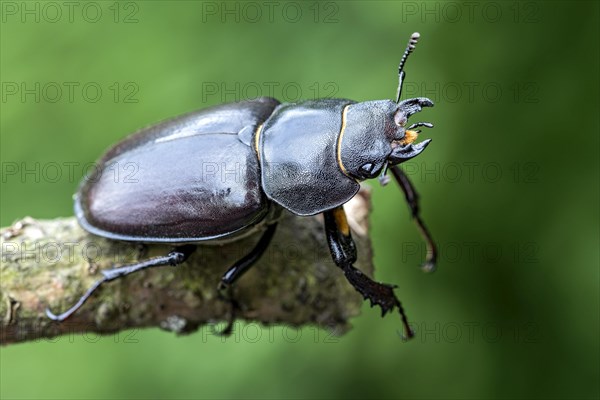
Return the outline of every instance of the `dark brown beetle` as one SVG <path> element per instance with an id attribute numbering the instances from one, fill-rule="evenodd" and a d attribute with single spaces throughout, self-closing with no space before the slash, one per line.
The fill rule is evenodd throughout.
<path id="1" fill-rule="evenodd" d="M 90 233 L 111 239 L 152 243 L 172 243 L 177 246 L 167 255 L 130 265 L 103 271 L 103 277 L 69 310 L 57 316 L 47 309 L 47 315 L 54 320 L 63 321 L 77 310 L 100 284 L 148 267 L 181 264 L 195 249 L 196 242 L 232 240 L 259 230 L 264 231 L 256 247 L 223 275 L 218 289 L 224 299 L 231 301 L 231 285 L 260 258 L 274 235 L 280 213 L 284 209 L 301 216 L 323 213 L 328 244 L 334 261 L 343 271 L 349 282 L 367 299 L 381 307 L 383 315 L 397 306 L 408 336 L 412 334 L 400 303 L 393 291 L 393 286 L 375 282 L 355 268 L 356 251 L 342 206 L 359 191 L 359 181 L 380 177 L 382 184 L 386 184 L 386 173 L 389 168 L 403 190 L 413 215 L 429 248 L 424 270 L 434 270 L 436 258 L 435 246 L 419 216 L 417 193 L 407 177 L 396 165 L 420 154 L 431 140 L 413 144 L 419 131 L 411 130 L 419 126 L 432 127 L 430 123 L 420 122 L 407 126 L 408 117 L 433 104 L 428 98 L 416 98 L 400 101 L 405 62 L 420 36 L 416 32 L 411 38 L 399 65 L 399 82 L 396 100 L 380 100 L 359 103 L 343 99 L 323 99 L 283 104 L 270 97 L 216 106 L 178 117 L 140 131 L 111 148 L 99 162 L 99 174 L 89 176 L 83 181 L 75 198 L 75 214 L 81 226 Z M 115 165 L 131 164 L 137 167 L 136 184 L 115 181 L 110 173 L 101 173 Z"/>

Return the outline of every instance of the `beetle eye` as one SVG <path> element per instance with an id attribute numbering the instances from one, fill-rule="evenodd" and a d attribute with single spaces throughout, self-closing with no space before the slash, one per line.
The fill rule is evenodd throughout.
<path id="1" fill-rule="evenodd" d="M 365 175 L 372 175 L 373 170 L 372 172 L 374 166 L 373 163 L 364 163 L 360 168 L 363 173 L 365 173 Z"/>
<path id="2" fill-rule="evenodd" d="M 406 125 L 407 121 L 407 117 L 402 113 L 396 113 L 394 116 L 394 120 L 396 124 L 397 125 L 403 127 Z"/>

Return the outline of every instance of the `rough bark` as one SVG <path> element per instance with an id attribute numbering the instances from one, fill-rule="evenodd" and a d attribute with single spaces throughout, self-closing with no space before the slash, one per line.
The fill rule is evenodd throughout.
<path id="1" fill-rule="evenodd" d="M 138 272 L 112 282 L 104 283 L 81 309 L 64 322 L 53 322 L 44 315 L 47 306 L 57 313 L 67 310 L 101 275 L 99 271 L 168 253 L 171 246 L 149 245 L 108 240 L 90 234 L 81 229 L 74 218 L 36 220 L 28 217 L 1 231 L 0 302 L 0 344 L 5 345 L 69 333 L 92 332 L 102 334 L 133 328 L 158 327 L 180 334 L 190 333 L 203 326 L 228 319 L 229 306 L 217 297 L 216 287 L 224 271 L 253 247 L 260 234 L 225 245 L 202 246 L 182 265 L 175 267 L 160 267 Z M 332 262 L 324 235 L 322 216 L 298 217 L 285 213 L 270 247 L 260 260 L 235 286 L 235 297 L 242 307 L 237 318 L 267 324 L 284 324 L 290 326 L 316 325 L 342 334 L 350 327 L 349 319 L 359 314 L 363 299 L 346 281 L 341 271 Z M 357 267 L 372 276 L 371 249 L 368 233 L 369 193 L 363 188 L 345 207 L 359 254 Z"/>

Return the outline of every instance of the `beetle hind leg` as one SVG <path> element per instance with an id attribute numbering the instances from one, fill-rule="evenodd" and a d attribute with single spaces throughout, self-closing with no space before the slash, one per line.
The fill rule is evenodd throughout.
<path id="1" fill-rule="evenodd" d="M 328 211 L 324 213 L 326 235 L 328 243 L 333 259 L 337 266 L 342 269 L 346 278 L 352 285 L 364 298 L 369 300 L 372 306 L 376 305 L 380 306 L 383 316 L 397 306 L 401 319 L 408 339 L 414 336 L 403 308 L 400 302 L 393 291 L 396 286 L 375 282 L 359 270 L 352 265 L 357 260 L 356 248 L 350 232 L 345 213 L 341 206 Z"/>
<path id="2" fill-rule="evenodd" d="M 61 322 L 68 318 L 81 307 L 94 292 L 100 287 L 102 283 L 117 279 L 146 268 L 169 265 L 176 266 L 186 261 L 195 250 L 197 246 L 191 245 L 184 245 L 174 249 L 165 256 L 156 257 L 143 261 L 120 267 L 101 271 L 103 277 L 94 283 L 78 301 L 77 303 L 68 310 L 60 314 L 56 315 L 47 307 L 46 314 L 50 319 Z"/>

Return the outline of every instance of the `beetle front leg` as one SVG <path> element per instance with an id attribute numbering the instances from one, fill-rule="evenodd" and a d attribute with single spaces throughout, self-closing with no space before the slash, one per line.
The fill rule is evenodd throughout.
<path id="1" fill-rule="evenodd" d="M 423 239 L 426 243 L 427 249 L 426 259 L 422 266 L 423 271 L 428 272 L 432 272 L 436 269 L 437 255 L 437 249 L 432 237 L 420 216 L 419 201 L 419 196 L 415 188 L 412 183 L 403 171 L 396 165 L 390 167 L 390 168 L 395 179 L 403 191 L 410 208 L 412 216 L 418 228 Z"/>
<path id="2" fill-rule="evenodd" d="M 392 290 L 397 286 L 375 282 L 352 265 L 356 260 L 356 247 L 352 238 L 350 230 L 345 213 L 341 205 L 331 210 L 324 212 L 325 228 L 328 243 L 333 259 L 337 266 L 342 269 L 347 279 L 358 292 L 366 299 L 370 300 L 371 306 L 378 305 L 381 307 L 383 316 L 395 307 L 397 307 L 401 317 L 407 337 L 410 338 L 414 335 L 410 327 L 406 316 L 400 302 Z"/>

